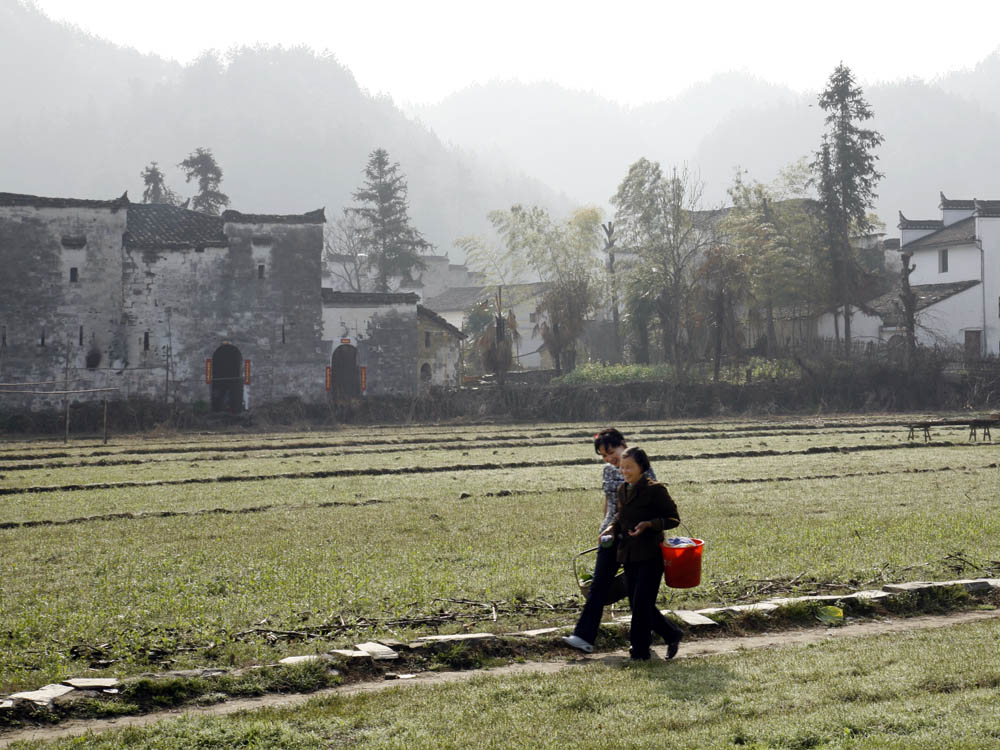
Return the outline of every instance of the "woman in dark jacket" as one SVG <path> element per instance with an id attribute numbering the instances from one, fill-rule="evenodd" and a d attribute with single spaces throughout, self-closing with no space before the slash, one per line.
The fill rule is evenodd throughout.
<path id="1" fill-rule="evenodd" d="M 650 465 L 648 457 L 642 449 L 634 447 L 626 450 L 620 458 L 619 466 L 626 483 L 618 488 L 618 508 L 613 528 L 618 540 L 617 550 L 619 562 L 623 563 L 632 614 L 630 633 L 630 656 L 633 661 L 649 659 L 653 632 L 659 634 L 667 644 L 667 659 L 673 658 L 677 651 L 682 635 L 681 629 L 665 618 L 655 605 L 663 572 L 663 561 L 659 543 L 663 540 L 663 530 L 679 526 L 679 513 L 665 486 L 643 476 Z"/>

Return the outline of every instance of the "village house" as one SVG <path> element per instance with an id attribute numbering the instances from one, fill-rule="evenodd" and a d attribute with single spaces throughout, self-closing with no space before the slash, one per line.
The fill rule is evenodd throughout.
<path id="1" fill-rule="evenodd" d="M 554 367 L 551 355 L 545 346 L 540 333 L 537 329 L 540 315 L 539 308 L 546 286 L 544 282 L 503 285 L 501 291 L 502 308 L 505 312 L 512 309 L 517 325 L 518 339 L 513 353 L 519 369 L 529 370 L 548 369 Z M 436 296 L 426 299 L 424 304 L 453 326 L 460 328 L 471 310 L 478 304 L 485 303 L 493 310 L 498 286 L 472 286 L 451 288 Z"/>
<path id="2" fill-rule="evenodd" d="M 135 204 L 125 195 L 113 200 L 87 200 L 0 193 L 0 381 L 40 385 L 24 390 L 53 390 L 56 382 L 68 390 L 117 389 L 117 397 L 137 396 L 187 403 L 202 402 L 213 410 L 236 411 L 294 395 L 312 404 L 329 398 L 389 394 L 416 394 L 422 384 L 457 384 L 460 332 L 426 311 L 421 315 L 415 294 L 355 297 L 322 289 L 323 209 L 294 215 L 245 214 L 234 210 L 213 216 L 166 204 Z M 6 394 L 6 401 L 34 409 L 54 404 L 51 396 Z M 335 387 L 348 379 L 359 387 L 347 390 Z"/>
<path id="3" fill-rule="evenodd" d="M 899 214 L 900 243 L 899 252 L 913 267 L 909 282 L 917 302 L 915 333 L 918 345 L 963 351 L 966 357 L 976 358 L 1000 353 L 1000 200 L 947 199 L 942 192 L 940 196 L 941 218 L 913 220 Z M 900 346 L 906 331 L 899 288 L 852 309 L 852 338 Z M 819 336 L 834 336 L 834 314 L 842 315 L 842 309 L 823 316 L 819 322 Z"/>

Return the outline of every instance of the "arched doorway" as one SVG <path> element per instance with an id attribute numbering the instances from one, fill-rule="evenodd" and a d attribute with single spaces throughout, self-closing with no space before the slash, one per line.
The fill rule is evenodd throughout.
<path id="1" fill-rule="evenodd" d="M 420 372 L 420 380 L 422 384 L 429 384 L 432 378 L 432 369 L 429 363 L 425 363 L 421 365 Z"/>
<path id="2" fill-rule="evenodd" d="M 331 395 L 334 400 L 339 401 L 360 397 L 361 393 L 360 373 L 358 365 L 357 349 L 351 344 L 342 344 L 336 348 L 332 355 L 331 368 Z"/>
<path id="3" fill-rule="evenodd" d="M 212 359 L 211 404 L 212 411 L 221 411 L 238 412 L 243 410 L 243 390 L 242 355 L 238 348 L 230 344 L 223 344 L 214 353 Z"/>

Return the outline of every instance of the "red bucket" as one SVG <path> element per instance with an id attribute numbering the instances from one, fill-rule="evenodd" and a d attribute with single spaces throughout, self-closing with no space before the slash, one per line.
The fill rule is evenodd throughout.
<path id="1" fill-rule="evenodd" d="M 669 547 L 661 544 L 664 567 L 664 579 L 667 586 L 673 588 L 691 588 L 700 585 L 702 555 L 705 541 L 698 539 L 692 539 L 694 546 L 686 547 Z"/>

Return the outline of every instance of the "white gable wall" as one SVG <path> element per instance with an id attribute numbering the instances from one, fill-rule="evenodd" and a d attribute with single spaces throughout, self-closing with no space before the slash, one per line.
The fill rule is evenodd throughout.
<path id="1" fill-rule="evenodd" d="M 944 273 L 939 272 L 939 253 L 944 247 L 923 249 L 915 252 L 910 263 L 916 266 L 910 277 L 910 285 L 936 284 L 980 279 L 980 251 L 973 243 L 948 247 L 948 271 Z"/>
<path id="2" fill-rule="evenodd" d="M 977 219 L 977 234 L 980 238 L 984 254 L 985 277 L 983 287 L 979 294 L 985 298 L 984 307 L 986 353 L 995 355 L 1000 354 L 1000 218 L 985 217 Z"/>
<path id="3" fill-rule="evenodd" d="M 964 347 L 966 330 L 978 330 L 982 329 L 981 304 L 982 285 L 977 285 L 917 312 L 916 317 L 916 337 L 918 345 L 930 347 Z"/>

